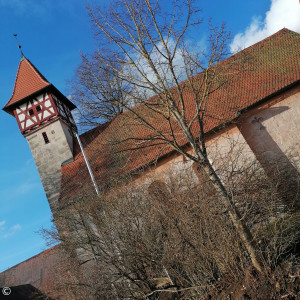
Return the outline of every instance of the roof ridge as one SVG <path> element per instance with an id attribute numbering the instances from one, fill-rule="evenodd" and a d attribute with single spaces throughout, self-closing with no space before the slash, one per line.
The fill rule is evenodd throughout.
<path id="1" fill-rule="evenodd" d="M 278 35 L 282 32 L 288 32 L 293 33 L 299 35 L 300 35 L 299 33 L 289 29 L 285 27 L 283 27 L 283 28 L 261 40 L 235 53 L 230 56 L 231 57 L 235 55 L 244 51 L 248 51 L 249 49 L 259 45 L 273 38 Z"/>
<path id="2" fill-rule="evenodd" d="M 261 44 L 265 43 L 266 41 L 271 39 L 280 34 L 281 32 L 292 33 L 296 35 L 300 36 L 300 33 L 293 31 L 285 27 L 283 28 L 271 35 L 249 46 L 237 52 L 232 54 L 228 57 L 211 67 L 214 68 L 218 66 L 220 66 L 227 63 L 231 60 L 236 58 L 243 53 L 249 52 L 248 51 L 252 48 L 257 47 Z M 199 73 L 194 76 L 198 76 L 203 73 L 203 71 Z M 185 80 L 180 83 L 180 84 L 185 82 L 187 80 Z"/>
<path id="3" fill-rule="evenodd" d="M 24 59 L 22 60 L 21 60 L 18 66 L 17 72 L 15 78 L 13 91 L 11 96 L 7 103 L 6 103 L 4 107 L 6 107 L 13 97 L 14 96 L 17 83 L 17 79 L 19 74 L 21 64 Z"/>
<path id="4" fill-rule="evenodd" d="M 46 77 L 39 72 L 39 71 L 33 64 L 29 59 L 25 58 L 26 59 L 22 59 L 26 61 L 27 60 L 30 66 L 38 76 L 40 76 L 42 80 L 46 83 L 51 83 L 45 78 Z"/>

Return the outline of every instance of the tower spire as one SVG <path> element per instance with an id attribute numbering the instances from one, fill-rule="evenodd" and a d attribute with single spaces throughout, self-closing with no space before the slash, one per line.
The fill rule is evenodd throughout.
<path id="1" fill-rule="evenodd" d="M 25 57 L 22 51 L 21 46 L 18 42 L 17 35 L 18 34 L 13 34 L 13 35 L 15 38 L 17 42 L 19 50 L 20 50 L 21 58 L 21 62 L 24 58 L 25 60 Z"/>

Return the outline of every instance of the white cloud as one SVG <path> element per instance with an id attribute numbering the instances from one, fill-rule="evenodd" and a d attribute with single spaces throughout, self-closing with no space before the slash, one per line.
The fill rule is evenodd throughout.
<path id="1" fill-rule="evenodd" d="M 161 80 L 165 86 L 170 88 L 174 86 L 175 84 L 167 59 L 164 57 L 167 55 L 165 47 L 161 41 L 156 44 L 151 51 L 149 51 L 151 60 L 155 66 L 157 72 L 154 72 L 153 68 L 149 61 L 143 56 L 138 53 L 134 53 L 131 57 L 136 67 L 131 65 L 126 68 L 124 72 L 126 74 L 130 74 L 131 77 L 136 80 L 137 85 L 136 88 L 136 93 L 138 93 L 142 99 L 146 99 L 154 95 L 154 92 L 151 86 L 151 84 L 155 85 L 159 90 Z M 176 78 L 179 82 L 186 79 L 186 64 L 184 59 L 186 55 L 185 51 L 188 51 L 189 55 L 195 55 L 194 59 L 197 60 L 196 55 L 201 52 L 205 52 L 206 48 L 205 38 L 203 37 L 200 41 L 193 42 L 189 40 L 185 41 L 185 50 L 177 44 L 176 51 L 175 48 L 176 43 L 174 38 L 165 39 L 165 42 L 170 53 L 175 52 L 172 65 Z M 200 71 L 195 65 L 193 69 L 194 75 Z M 158 73 L 159 80 L 156 73 Z M 141 88 L 142 85 L 145 88 Z M 189 60 L 190 64 L 191 60 Z"/>
<path id="2" fill-rule="evenodd" d="M 271 0 L 271 5 L 269 10 L 266 14 L 264 20 L 258 17 L 254 17 L 251 23 L 243 33 L 239 33 L 235 36 L 233 41 L 230 46 L 230 49 L 232 53 L 236 52 L 257 42 L 273 34 L 278 31 L 284 27 L 289 29 L 300 33 L 300 5 L 298 0 Z"/>
<path id="3" fill-rule="evenodd" d="M 11 227 L 9 229 L 4 235 L 3 233 L 3 238 L 7 238 L 13 236 L 17 231 L 21 230 L 21 226 L 20 224 L 16 224 Z"/>
<path id="4" fill-rule="evenodd" d="M 156 45 L 157 49 L 155 47 L 151 52 L 151 59 L 154 63 L 161 79 L 163 79 L 165 84 L 167 85 L 174 86 L 173 81 L 171 75 L 169 66 L 167 61 L 163 55 L 166 55 L 166 51 L 162 42 L 158 42 Z M 134 60 L 139 69 L 142 70 L 144 76 L 151 82 L 157 86 L 158 80 L 153 70 L 149 61 L 142 56 L 138 54 L 139 55 L 135 55 Z M 173 64 L 175 67 L 175 72 L 178 78 L 185 76 L 184 67 L 184 62 L 180 48 L 178 48 L 174 57 Z M 175 40 L 169 39 L 166 43 L 169 50 L 172 54 L 175 46 Z M 138 74 L 135 74 L 134 78 L 139 77 Z M 146 80 L 141 78 L 142 81 L 147 82 Z M 133 70 L 135 73 L 136 71 L 134 68 Z"/>
<path id="5" fill-rule="evenodd" d="M 16 224 L 12 226 L 11 229 L 12 231 L 16 231 L 21 229 L 21 225 L 20 224 Z"/>
<path id="6" fill-rule="evenodd" d="M 74 120 L 76 124 L 79 124 L 81 116 L 80 112 L 78 108 L 75 109 L 71 111 L 71 112 Z"/>
<path id="7" fill-rule="evenodd" d="M 6 221 L 4 220 L 2 221 L 0 221 L 0 239 L 3 238 L 7 238 L 13 236 L 17 231 L 21 230 L 21 226 L 20 224 L 16 224 L 12 226 L 7 230 L 6 229 L 6 225 L 5 227 Z"/>

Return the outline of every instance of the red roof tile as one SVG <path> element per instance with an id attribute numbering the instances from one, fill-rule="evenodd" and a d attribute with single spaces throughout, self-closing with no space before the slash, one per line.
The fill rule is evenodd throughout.
<path id="1" fill-rule="evenodd" d="M 4 110 L 9 111 L 9 107 L 12 105 L 38 91 L 45 87 L 51 85 L 46 79 L 35 67 L 28 59 L 25 58 L 21 60 L 19 65 L 16 77 L 13 93 L 10 99 L 4 107 Z"/>
<path id="2" fill-rule="evenodd" d="M 215 67 L 216 72 L 221 72 L 234 62 L 238 62 L 235 66 L 241 67 L 236 76 L 227 76 L 228 82 L 208 97 L 207 116 L 204 122 L 205 132 L 209 132 L 218 126 L 237 117 L 240 111 L 300 80 L 300 35 L 287 29 L 283 29 L 270 37 L 230 57 Z M 163 155 L 169 153 L 172 149 L 167 145 L 144 141 L 152 133 L 143 125 L 132 122 L 128 112 L 118 116 L 108 124 L 100 126 L 82 135 L 82 141 L 97 182 L 100 186 L 108 181 L 111 176 L 124 174 L 135 170 L 154 161 Z M 79 151 L 75 153 L 74 161 L 62 167 L 62 175 L 60 199 L 68 201 L 72 197 L 84 186 L 93 188 L 82 155 Z M 193 94 L 186 88 L 184 95 L 185 103 L 190 117 L 193 111 Z M 157 116 L 151 116 L 151 120 L 160 125 L 162 130 L 168 130 L 167 124 Z M 197 123 L 193 127 L 193 132 L 197 138 Z M 202 73 L 194 78 L 201 80 Z M 183 144 L 187 141 L 182 138 L 179 143 Z M 180 129 L 176 128 L 177 134 L 181 133 Z M 142 109 L 141 106 L 135 109 Z"/>

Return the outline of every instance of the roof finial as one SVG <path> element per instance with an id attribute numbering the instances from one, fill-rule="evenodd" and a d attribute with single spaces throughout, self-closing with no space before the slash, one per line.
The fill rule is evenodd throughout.
<path id="1" fill-rule="evenodd" d="M 21 46 L 18 42 L 17 35 L 18 34 L 13 34 L 16 39 L 18 46 L 19 49 L 21 54 L 21 62 L 24 58 L 25 60 L 25 57 L 22 51 Z"/>

